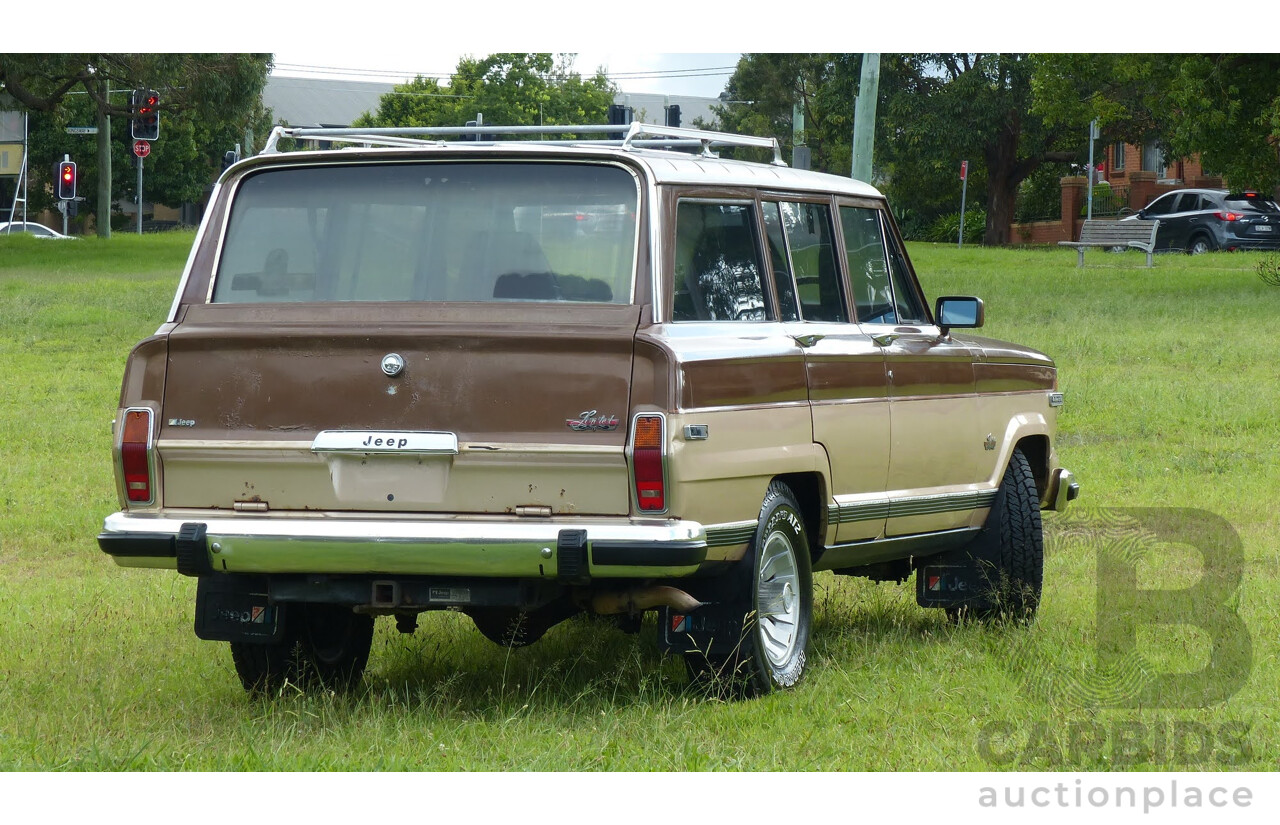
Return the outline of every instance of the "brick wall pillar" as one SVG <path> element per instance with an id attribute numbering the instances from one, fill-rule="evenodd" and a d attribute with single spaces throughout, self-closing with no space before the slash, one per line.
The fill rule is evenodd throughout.
<path id="1" fill-rule="evenodd" d="M 1079 237 L 1080 224 L 1082 220 L 1081 211 L 1087 196 L 1087 177 L 1065 177 L 1060 179 L 1061 193 L 1061 215 L 1060 220 L 1062 228 L 1068 239 L 1074 240 Z"/>
<path id="2" fill-rule="evenodd" d="M 1155 172 L 1137 170 L 1130 173 L 1129 178 L 1130 185 L 1128 199 L 1128 206 L 1135 212 L 1143 208 L 1153 200 L 1161 191 L 1155 182 L 1159 179 Z"/>

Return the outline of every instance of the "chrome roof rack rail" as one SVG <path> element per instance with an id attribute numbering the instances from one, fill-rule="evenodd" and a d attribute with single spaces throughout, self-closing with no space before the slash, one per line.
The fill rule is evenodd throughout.
<path id="1" fill-rule="evenodd" d="M 785 166 L 777 139 L 773 139 L 633 122 L 629 125 L 521 126 L 401 127 L 274 127 L 261 154 L 278 154 L 280 138 L 309 139 L 388 147 L 408 147 L 444 144 L 448 137 L 469 137 L 487 142 L 499 136 L 527 136 L 602 135 L 602 138 L 579 137 L 535 141 L 544 144 L 616 146 L 626 149 L 641 148 L 700 149 L 703 156 L 715 158 L 711 146 L 742 146 L 773 149 L 775 165 Z M 642 134 L 656 139 L 637 139 Z"/>
<path id="2" fill-rule="evenodd" d="M 787 165 L 782 158 L 780 145 L 777 139 L 733 134 L 727 133 L 643 123 L 637 121 L 631 123 L 623 143 L 625 147 L 630 147 L 637 136 L 646 135 L 699 141 L 702 146 L 702 154 L 707 157 L 718 157 L 710 151 L 710 146 L 733 146 L 772 149 L 774 156 L 773 165 L 782 166 Z"/>

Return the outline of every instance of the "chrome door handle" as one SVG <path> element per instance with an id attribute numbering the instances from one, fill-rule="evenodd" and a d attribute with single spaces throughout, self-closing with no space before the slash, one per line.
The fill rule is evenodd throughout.
<path id="1" fill-rule="evenodd" d="M 892 344 L 898 339 L 899 335 L 894 333 L 885 333 L 887 334 L 876 335 L 872 336 L 872 340 L 877 346 L 884 347 L 890 346 Z"/>
<path id="2" fill-rule="evenodd" d="M 806 334 L 802 335 L 795 335 L 791 336 L 800 347 L 808 348 L 814 346 L 818 341 L 822 340 L 825 336 L 820 334 Z"/>

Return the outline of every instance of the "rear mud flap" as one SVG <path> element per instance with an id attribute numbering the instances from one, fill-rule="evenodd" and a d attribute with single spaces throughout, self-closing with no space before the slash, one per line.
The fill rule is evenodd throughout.
<path id="1" fill-rule="evenodd" d="M 247 577 L 213 574 L 201 576 L 198 581 L 195 616 L 195 634 L 201 640 L 267 644 L 279 642 L 283 638 L 285 605 L 270 604 L 265 581 Z"/>
<path id="2" fill-rule="evenodd" d="M 972 540 L 963 546 L 919 560 L 916 571 L 916 589 L 917 603 L 922 607 L 945 608 L 968 608 L 981 611 L 996 608 L 1000 573 L 1000 544 L 994 514 Z M 1003 503 L 1001 490 L 991 512 L 995 514 Z"/>
<path id="3" fill-rule="evenodd" d="M 708 604 L 688 613 L 680 613 L 668 607 L 659 608 L 659 647 L 670 653 L 686 653 L 699 652 L 709 655 L 722 656 L 734 653 L 742 644 L 749 614 L 744 614 L 740 608 L 734 608 L 721 604 Z"/>

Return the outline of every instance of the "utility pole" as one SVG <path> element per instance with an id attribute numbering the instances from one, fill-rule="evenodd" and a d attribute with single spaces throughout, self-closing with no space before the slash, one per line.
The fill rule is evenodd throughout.
<path id="1" fill-rule="evenodd" d="M 111 138 L 110 118 L 106 108 L 109 97 L 109 87 L 106 77 L 99 74 L 98 79 L 100 95 L 96 113 L 96 124 L 98 128 L 96 139 L 98 175 L 97 190 L 96 232 L 99 238 L 110 238 L 111 234 L 110 218 L 111 214 L 112 195 Z"/>
<path id="2" fill-rule="evenodd" d="M 864 53 L 862 59 L 859 92 L 855 99 L 855 112 L 851 176 L 855 179 L 869 182 L 872 177 L 872 165 L 880 64 L 880 53 Z"/>
<path id="3" fill-rule="evenodd" d="M 1092 207 L 1094 184 L 1094 142 L 1099 136 L 1098 122 L 1095 118 L 1090 124 L 1089 129 L 1089 156 L 1087 172 L 1088 189 L 1087 190 L 1087 209 L 1086 220 L 1092 220 Z"/>
<path id="4" fill-rule="evenodd" d="M 793 149 L 792 168 L 810 170 L 811 162 L 811 153 L 805 142 L 804 134 L 805 130 L 804 105 L 803 96 L 793 106 Z"/>

